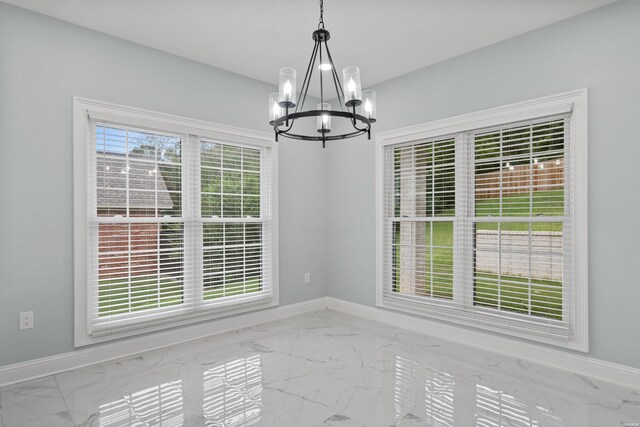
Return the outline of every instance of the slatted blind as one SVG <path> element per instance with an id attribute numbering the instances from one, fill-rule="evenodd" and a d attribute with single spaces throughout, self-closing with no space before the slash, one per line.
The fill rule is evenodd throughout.
<path id="1" fill-rule="evenodd" d="M 571 221 L 569 201 L 570 166 L 567 139 L 570 119 L 568 115 L 538 119 L 491 128 L 465 131 L 449 136 L 383 146 L 383 207 L 382 298 L 386 306 L 425 315 L 465 321 L 473 325 L 486 325 L 496 329 L 508 329 L 563 339 L 572 334 L 569 318 L 572 310 L 571 239 Z"/>
<path id="2" fill-rule="evenodd" d="M 264 214 L 271 211 L 269 198 L 261 197 L 261 194 L 270 192 L 269 181 L 262 179 L 264 170 L 268 170 L 263 154 L 259 149 L 218 143 L 204 139 L 201 143 L 200 157 L 201 163 L 200 209 L 203 233 L 203 301 L 214 303 L 218 300 L 232 299 L 238 301 L 258 298 L 271 294 L 272 285 L 270 281 L 269 267 L 272 261 L 271 252 L 267 250 L 271 238 L 269 225 Z"/>
<path id="3" fill-rule="evenodd" d="M 496 310 L 514 315 L 509 321 L 515 325 L 527 321 L 527 326 L 545 333 L 566 336 L 571 334 L 570 325 L 566 319 L 571 309 L 570 290 L 573 286 L 573 278 L 565 264 L 571 262 L 571 227 L 568 198 L 570 165 L 567 161 L 569 145 L 565 143 L 569 127 L 569 116 L 562 116 L 472 132 L 468 135 L 474 148 L 473 163 L 473 179 L 468 192 L 474 191 L 472 221 L 474 231 L 473 254 L 474 305 L 479 310 L 485 307 L 492 316 Z"/>
<path id="4" fill-rule="evenodd" d="M 453 222 L 455 214 L 455 138 L 446 139 L 424 142 L 387 149 L 387 165 L 392 166 L 387 169 L 386 179 L 388 186 L 388 237 L 390 244 L 390 262 L 391 285 L 385 293 L 392 296 L 398 294 L 414 297 L 428 297 L 435 300 L 453 300 Z"/>
<path id="5" fill-rule="evenodd" d="M 273 294 L 271 241 L 270 152 L 265 148 L 209 140 L 193 135 L 163 132 L 92 119 L 88 167 L 88 214 L 91 219 L 88 237 L 89 256 L 88 332 L 94 335 L 107 334 L 151 324 L 170 322 L 216 309 L 245 304 L 270 298 Z"/>

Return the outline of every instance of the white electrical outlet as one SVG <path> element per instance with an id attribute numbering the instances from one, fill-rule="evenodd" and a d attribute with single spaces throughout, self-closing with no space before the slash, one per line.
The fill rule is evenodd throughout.
<path id="1" fill-rule="evenodd" d="M 32 329 L 34 326 L 34 315 L 33 311 L 28 311 L 30 312 L 23 312 L 19 313 L 20 325 L 20 330 L 28 329 Z"/>
<path id="2" fill-rule="evenodd" d="M 309 284 L 311 281 L 311 277 L 309 272 L 308 272 L 304 274 L 304 282 L 305 284 Z"/>

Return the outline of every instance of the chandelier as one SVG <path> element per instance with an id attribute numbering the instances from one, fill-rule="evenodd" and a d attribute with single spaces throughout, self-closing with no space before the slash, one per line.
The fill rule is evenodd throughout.
<path id="1" fill-rule="evenodd" d="M 298 97 L 296 90 L 296 70 L 292 68 L 281 68 L 279 74 L 279 92 L 269 94 L 269 123 L 274 129 L 276 142 L 280 135 L 293 139 L 311 141 L 322 141 L 324 148 L 326 141 L 339 140 L 366 134 L 370 140 L 371 124 L 376 121 L 376 94 L 374 90 L 361 90 L 360 72 L 358 66 L 348 66 L 342 70 L 342 81 L 336 70 L 327 42 L 330 38 L 330 33 L 325 28 L 323 18 L 323 0 L 320 0 L 320 15 L 318 27 L 311 35 L 315 43 Z M 318 68 L 320 99 L 317 108 L 305 111 L 304 107 L 313 73 Z M 335 122 L 344 122 L 340 129 L 347 129 L 340 133 L 332 130 L 332 118 Z M 327 99 L 336 101 L 339 106 L 335 110 Z M 308 126 L 299 125 L 306 118 Z M 327 94 L 326 90 L 333 86 L 333 90 Z M 335 93 L 330 99 L 326 96 Z M 306 132 L 300 129 L 304 126 Z"/>

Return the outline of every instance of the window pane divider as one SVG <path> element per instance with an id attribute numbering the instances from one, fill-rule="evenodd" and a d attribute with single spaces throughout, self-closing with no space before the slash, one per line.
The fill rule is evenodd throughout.
<path id="1" fill-rule="evenodd" d="M 200 180 L 200 164 L 199 147 L 200 139 L 195 135 L 189 134 L 184 136 L 183 153 L 183 168 L 184 172 L 182 176 L 183 216 L 186 217 L 184 242 L 185 260 L 184 296 L 183 301 L 188 301 L 191 308 L 195 311 L 201 304 L 203 294 L 202 257 L 203 236 L 202 231 L 202 225 L 199 220 L 200 214 L 200 200 L 199 193 L 201 185 Z"/>
<path id="2" fill-rule="evenodd" d="M 232 223 L 255 224 L 260 224 L 265 222 L 267 218 L 257 218 L 259 217 L 253 218 L 211 218 L 203 217 L 199 220 L 204 223 L 220 223 L 222 224 L 227 223 L 234 224 Z"/>
<path id="3" fill-rule="evenodd" d="M 536 223 L 550 223 L 567 222 L 571 218 L 564 216 L 522 216 L 518 217 L 514 216 L 504 216 L 488 217 L 482 216 L 484 217 L 473 217 L 469 219 L 475 223 L 521 223 L 525 222 Z"/>
<path id="4" fill-rule="evenodd" d="M 466 167 L 472 157 L 472 152 L 469 148 L 468 134 L 462 133 L 456 136 L 455 153 L 455 188 L 457 189 L 455 203 L 456 221 L 454 225 L 454 251 L 453 256 L 454 267 L 453 290 L 454 300 L 463 310 L 468 311 L 473 310 L 473 292 L 468 292 L 468 284 L 473 282 L 473 262 L 469 262 L 473 257 L 473 227 L 469 220 L 470 210 L 469 204 L 473 202 L 473 197 L 470 197 L 470 182 L 473 182 L 473 168 Z"/>
<path id="5" fill-rule="evenodd" d="M 457 217 L 451 216 L 444 217 L 440 216 L 441 217 L 396 217 L 388 218 L 388 222 L 454 222 Z"/>
<path id="6" fill-rule="evenodd" d="M 169 217 L 125 217 L 121 216 L 115 217 L 98 217 L 94 216 L 93 221 L 98 224 L 124 224 L 147 223 L 161 224 L 168 223 L 182 223 L 186 222 L 185 218 Z"/>

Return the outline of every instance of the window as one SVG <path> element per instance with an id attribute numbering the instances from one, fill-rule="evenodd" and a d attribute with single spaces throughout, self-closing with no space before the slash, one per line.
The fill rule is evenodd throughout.
<path id="1" fill-rule="evenodd" d="M 377 135 L 378 137 L 378 305 L 386 307 L 575 349 L 587 351 L 586 316 L 586 91 L 577 91 Z"/>
<path id="2" fill-rule="evenodd" d="M 75 99 L 76 313 L 76 345 L 82 345 L 239 312 L 277 305 L 274 218 L 274 148 L 269 135 L 204 122 L 81 99 Z"/>

